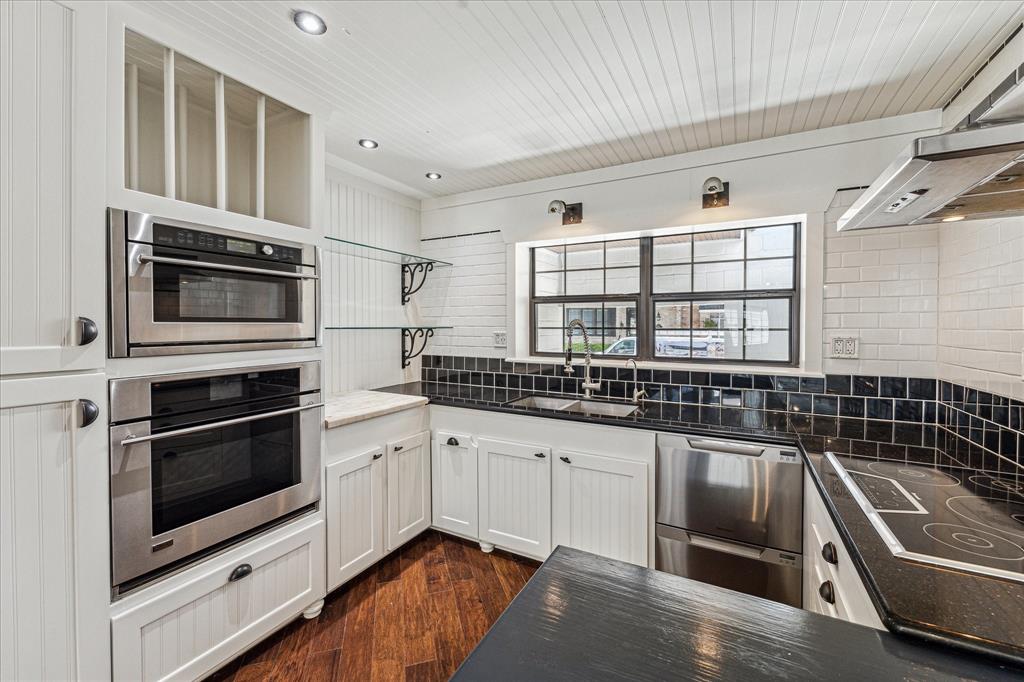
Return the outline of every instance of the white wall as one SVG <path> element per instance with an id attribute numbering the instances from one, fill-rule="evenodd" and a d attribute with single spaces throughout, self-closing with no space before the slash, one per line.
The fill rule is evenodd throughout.
<path id="1" fill-rule="evenodd" d="M 1024 401 L 1024 257 L 1024 218 L 1009 218 L 998 221 L 979 221 L 945 224 L 940 230 L 938 273 L 938 369 L 942 378 Z"/>
<path id="2" fill-rule="evenodd" d="M 323 258 L 323 308 L 325 327 L 339 326 L 360 327 L 398 326 L 415 320 L 413 310 L 401 304 L 401 267 L 369 249 L 351 248 L 332 248 L 325 239 Z M 328 166 L 325 187 L 323 222 L 326 236 L 412 253 L 419 251 L 419 218 L 418 201 Z M 397 329 L 356 329 L 340 331 L 324 329 L 325 365 L 325 395 L 334 395 L 360 389 L 384 386 L 418 378 L 419 360 L 405 370 L 401 368 L 401 332 Z"/>
<path id="3" fill-rule="evenodd" d="M 936 354 L 939 226 L 922 226 L 837 232 L 836 221 L 860 194 L 858 190 L 837 193 L 832 205 L 825 215 L 825 264 L 823 313 L 824 371 L 830 373 L 926 377 L 937 377 Z M 855 359 L 833 359 L 828 356 L 828 340 L 834 336 L 856 336 L 859 341 L 859 357 Z"/>

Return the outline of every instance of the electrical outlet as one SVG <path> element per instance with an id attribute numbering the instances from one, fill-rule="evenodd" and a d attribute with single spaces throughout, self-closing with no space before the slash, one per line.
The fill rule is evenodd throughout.
<path id="1" fill-rule="evenodd" d="M 829 341 L 830 357 L 835 358 L 858 358 L 858 337 L 832 337 Z"/>
<path id="2" fill-rule="evenodd" d="M 507 346 L 507 333 L 504 331 L 494 331 L 493 334 L 493 347 L 503 348 Z"/>

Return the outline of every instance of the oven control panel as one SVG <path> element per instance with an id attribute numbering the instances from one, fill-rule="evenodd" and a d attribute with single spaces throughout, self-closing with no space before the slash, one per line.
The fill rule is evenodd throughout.
<path id="1" fill-rule="evenodd" d="M 263 260 L 297 264 L 302 264 L 302 253 L 300 249 L 271 243 L 155 223 L 153 227 L 153 239 L 155 244 L 200 251 L 256 258 Z"/>

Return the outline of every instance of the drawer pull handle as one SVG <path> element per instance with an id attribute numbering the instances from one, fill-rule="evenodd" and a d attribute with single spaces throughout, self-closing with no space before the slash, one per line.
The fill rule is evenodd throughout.
<path id="1" fill-rule="evenodd" d="M 821 598 L 830 605 L 835 605 L 835 593 L 833 583 L 829 580 L 827 580 L 821 584 L 818 591 Z"/>
<path id="2" fill-rule="evenodd" d="M 235 568 L 231 573 L 229 577 L 229 582 L 235 582 L 251 574 L 253 570 L 252 566 L 247 563 L 243 563 Z"/>
<path id="3" fill-rule="evenodd" d="M 405 447 L 401 445 L 396 445 L 394 446 L 393 447 L 393 451 L 396 452 L 400 451 Z"/>
<path id="4" fill-rule="evenodd" d="M 838 554 L 835 545 L 830 541 L 825 543 L 822 547 L 821 553 L 823 558 L 826 562 L 834 565 L 838 565 Z"/>
<path id="5" fill-rule="evenodd" d="M 564 456 L 560 456 L 560 460 L 568 464 L 571 464 L 571 462 L 570 458 Z"/>
<path id="6" fill-rule="evenodd" d="M 79 419 L 79 427 L 85 427 L 90 425 L 95 422 L 99 415 L 99 406 L 94 402 L 87 399 L 79 399 L 79 408 L 80 412 Z"/>
<path id="7" fill-rule="evenodd" d="M 450 437 L 445 443 L 449 446 L 457 446 L 459 445 L 459 441 L 455 438 L 454 437 Z"/>
<path id="8" fill-rule="evenodd" d="M 536 453 L 534 453 L 534 456 L 538 458 L 545 458 L 546 456 L 544 453 L 540 452 Z"/>
<path id="9" fill-rule="evenodd" d="M 95 341 L 98 336 L 98 326 L 92 319 L 85 317 L 78 317 L 79 329 L 79 345 L 87 345 Z"/>
<path id="10" fill-rule="evenodd" d="M 383 455 L 383 453 L 379 452 L 374 454 L 373 453 L 372 460 L 376 460 L 380 459 Z"/>

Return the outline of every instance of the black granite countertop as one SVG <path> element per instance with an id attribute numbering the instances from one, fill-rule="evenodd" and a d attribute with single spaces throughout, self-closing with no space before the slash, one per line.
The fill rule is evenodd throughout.
<path id="1" fill-rule="evenodd" d="M 453 676 L 452 680 L 759 680 L 763 679 L 856 681 L 877 680 L 1019 680 L 1022 673 L 977 657 L 911 641 L 888 633 L 699 582 L 561 546 L 552 553 Z"/>
<path id="2" fill-rule="evenodd" d="M 767 428 L 762 424 L 701 424 L 698 412 L 680 404 L 648 403 L 642 412 L 626 417 L 600 417 L 505 405 L 531 392 L 499 388 L 420 382 L 413 382 L 377 390 L 428 397 L 433 404 L 592 423 L 682 433 L 693 433 L 770 441 L 799 447 L 818 487 L 885 625 L 893 632 L 956 647 L 974 653 L 978 652 L 1024 667 L 1024 584 L 907 562 L 893 556 L 823 456 L 825 450 L 869 458 L 900 451 L 891 443 L 853 442 Z M 911 455 L 916 463 L 939 466 L 955 463 L 936 448 L 924 454 L 919 447 Z"/>

